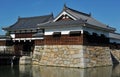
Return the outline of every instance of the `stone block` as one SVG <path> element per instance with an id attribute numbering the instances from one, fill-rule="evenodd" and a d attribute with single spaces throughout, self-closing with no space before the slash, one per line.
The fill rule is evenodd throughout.
<path id="1" fill-rule="evenodd" d="M 84 59 L 85 64 L 86 63 L 89 63 L 90 61 L 90 59 Z"/>
<path id="2" fill-rule="evenodd" d="M 70 57 L 75 58 L 79 58 L 84 57 L 80 54 L 74 54 Z"/>
<path id="3" fill-rule="evenodd" d="M 104 62 L 106 62 L 108 64 L 112 63 L 109 61 L 111 61 L 110 52 L 108 47 L 93 46 L 89 46 L 75 45 L 45 45 L 44 48 L 40 47 L 42 48 L 37 47 L 39 48 L 36 47 L 35 49 L 37 50 L 34 52 L 39 52 L 37 51 L 43 52 L 42 55 L 42 59 L 41 57 L 40 63 L 46 65 L 60 66 L 73 67 L 83 67 L 81 68 L 89 67 L 98 66 L 103 64 L 104 65 L 103 61 Z"/>

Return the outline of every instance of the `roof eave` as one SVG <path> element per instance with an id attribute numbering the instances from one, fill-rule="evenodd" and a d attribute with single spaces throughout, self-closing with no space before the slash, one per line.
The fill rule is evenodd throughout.
<path id="1" fill-rule="evenodd" d="M 109 27 L 105 28 L 94 25 L 93 25 L 86 23 L 85 22 L 85 26 L 88 27 L 98 29 L 103 30 L 109 32 L 115 32 L 117 30 L 115 28 Z"/>
<path id="2" fill-rule="evenodd" d="M 7 31 L 8 31 L 9 27 L 3 27 L 2 30 Z"/>
<path id="3" fill-rule="evenodd" d="M 39 26 L 39 29 L 46 29 L 55 28 L 56 29 L 68 27 L 74 27 L 80 25 L 78 26 L 83 26 L 85 24 L 83 23 L 79 24 L 74 24 L 67 26 L 69 25 L 64 25 L 64 24 L 59 26 L 59 25 L 47 26 Z"/>
<path id="4" fill-rule="evenodd" d="M 26 29 L 20 29 L 8 30 L 6 31 L 19 31 L 30 30 L 35 30 L 39 28 L 28 28 Z"/>

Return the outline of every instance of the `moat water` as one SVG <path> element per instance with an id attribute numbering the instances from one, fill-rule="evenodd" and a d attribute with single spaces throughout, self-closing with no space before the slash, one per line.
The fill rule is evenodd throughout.
<path id="1" fill-rule="evenodd" d="M 91 68 L 83 69 L 75 68 L 71 68 L 55 67 L 39 66 L 22 65 L 18 66 L 12 66 L 14 67 L 8 66 L 0 66 L 0 77 L 120 77 L 120 63 L 119 65 L 113 66 L 101 67 Z"/>

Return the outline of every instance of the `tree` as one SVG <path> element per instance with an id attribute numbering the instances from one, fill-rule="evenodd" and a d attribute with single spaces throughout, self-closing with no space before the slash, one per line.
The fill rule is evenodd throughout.
<path id="1" fill-rule="evenodd" d="M 8 30 L 5 35 L 8 36 L 10 36 L 10 32 Z"/>

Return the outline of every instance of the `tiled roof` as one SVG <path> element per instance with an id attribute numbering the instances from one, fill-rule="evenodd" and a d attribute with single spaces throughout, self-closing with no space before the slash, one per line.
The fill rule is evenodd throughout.
<path id="1" fill-rule="evenodd" d="M 96 26 L 103 28 L 112 29 L 110 30 L 115 30 L 115 28 L 108 27 L 108 25 L 106 25 L 100 22 L 95 19 L 89 14 L 83 13 L 70 8 L 66 7 L 66 9 L 64 9 L 65 11 L 77 19 L 81 19 L 86 20 L 88 21 L 85 23 Z"/>
<path id="2" fill-rule="evenodd" d="M 29 29 L 35 29 L 39 27 L 52 27 L 58 25 L 56 26 L 67 25 L 72 25 L 84 23 L 90 25 L 91 27 L 95 27 L 107 29 L 110 31 L 114 32 L 116 29 L 108 26 L 98 21 L 91 16 L 91 14 L 88 14 L 81 12 L 78 11 L 70 8 L 65 5 L 62 11 L 58 16 L 58 18 L 61 13 L 62 15 L 62 12 L 65 12 L 72 16 L 72 17 L 76 19 L 77 20 L 71 20 L 67 21 L 69 20 L 61 21 L 55 21 L 54 23 L 53 18 L 53 14 L 49 15 L 41 16 L 33 17 L 23 18 L 19 18 L 17 22 L 13 25 L 8 27 L 9 28 L 3 28 L 4 30 L 11 31 Z"/>
<path id="3" fill-rule="evenodd" d="M 61 13 L 64 11 L 69 14 L 77 20 L 81 19 L 82 20 L 86 20 L 86 24 L 90 24 L 92 27 L 92 25 L 98 27 L 111 30 L 111 31 L 115 31 L 117 29 L 107 26 L 109 25 L 106 25 L 98 21 L 91 16 L 91 14 L 88 14 L 81 12 L 78 11 L 70 8 L 65 5 Z M 58 22 L 57 20 L 56 22 Z M 59 15 L 60 15 L 60 14 L 59 13 Z M 56 18 L 57 18 L 57 17 L 56 16 Z"/>
<path id="4" fill-rule="evenodd" d="M 97 28 L 108 31 L 114 30 L 114 28 L 108 27 L 105 28 L 104 26 L 104 28 L 102 27 L 97 26 L 93 25 L 89 25 L 87 22 L 87 20 L 77 19 L 79 20 L 62 20 L 54 22 L 50 22 L 42 24 L 38 24 L 38 27 L 42 29 L 45 28 L 43 29 L 48 28 L 57 28 L 55 29 L 64 28 L 72 27 L 79 26 L 87 26 L 88 27 L 95 28 L 99 29 Z M 85 24 L 86 24 L 87 25 L 85 25 Z"/>
<path id="5" fill-rule="evenodd" d="M 109 37 L 113 39 L 119 39 L 120 41 L 120 34 L 118 33 L 109 33 Z"/>
<path id="6" fill-rule="evenodd" d="M 56 27 L 68 27 L 78 25 L 83 24 L 87 21 L 86 20 L 82 20 L 81 19 L 77 20 L 63 20 L 55 22 L 50 22 L 42 24 L 37 25 L 41 28 L 45 28 Z"/>
<path id="7" fill-rule="evenodd" d="M 51 14 L 49 15 L 41 16 L 31 17 L 23 18 L 19 18 L 17 22 L 11 26 L 10 26 L 7 28 L 3 28 L 4 30 L 13 31 L 11 30 L 16 30 L 29 29 L 36 29 L 37 28 L 37 24 L 39 24 L 47 22 L 53 20 L 53 15 Z"/>

